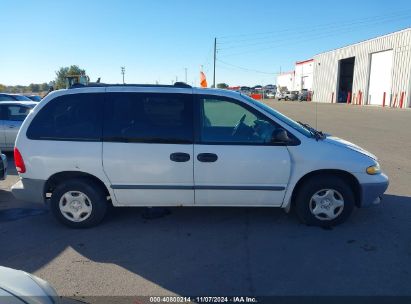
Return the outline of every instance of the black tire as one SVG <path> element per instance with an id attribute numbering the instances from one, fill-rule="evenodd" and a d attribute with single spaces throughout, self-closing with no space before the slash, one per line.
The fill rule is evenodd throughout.
<path id="1" fill-rule="evenodd" d="M 58 185 L 53 192 L 51 198 L 51 205 L 50 207 L 53 214 L 58 221 L 71 228 L 88 228 L 96 225 L 101 222 L 105 215 L 108 207 L 107 195 L 104 189 L 98 184 L 92 180 L 87 178 L 77 178 L 65 181 Z M 60 209 L 59 204 L 64 194 L 71 191 L 81 192 L 88 197 L 87 203 L 91 205 L 91 212 L 88 218 L 78 222 L 72 221 L 65 217 Z"/>
<path id="2" fill-rule="evenodd" d="M 328 227 L 340 224 L 347 220 L 352 212 L 355 205 L 355 197 L 351 188 L 342 178 L 332 175 L 323 175 L 314 177 L 306 181 L 298 190 L 298 192 L 295 197 L 295 211 L 300 221 L 305 224 L 312 226 Z M 341 196 L 344 202 L 342 211 L 338 208 L 334 209 L 334 215 L 338 215 L 333 220 L 325 219 L 318 219 L 311 211 L 310 206 L 316 206 L 315 201 L 311 202 L 313 195 L 319 193 L 325 193 L 320 191 L 324 189 L 330 189 L 336 191 L 336 196 Z M 320 214 L 319 217 L 326 217 L 326 214 Z"/>
<path id="3" fill-rule="evenodd" d="M 290 99 L 287 97 L 286 96 L 284 100 L 287 101 Z"/>

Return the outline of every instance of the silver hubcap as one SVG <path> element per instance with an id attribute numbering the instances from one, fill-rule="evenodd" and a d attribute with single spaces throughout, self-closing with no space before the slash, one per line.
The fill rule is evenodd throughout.
<path id="1" fill-rule="evenodd" d="M 324 221 L 329 221 L 337 218 L 342 212 L 344 208 L 344 200 L 342 195 L 337 191 L 333 189 L 324 189 L 315 193 L 312 197 L 310 201 L 309 206 L 311 213 L 318 219 Z"/>
<path id="2" fill-rule="evenodd" d="M 79 191 L 69 191 L 64 194 L 61 198 L 59 202 L 59 207 L 62 214 L 65 218 L 71 221 L 76 222 L 81 222 L 89 218 L 92 212 L 92 206 L 91 201 L 88 196 L 83 193 Z"/>

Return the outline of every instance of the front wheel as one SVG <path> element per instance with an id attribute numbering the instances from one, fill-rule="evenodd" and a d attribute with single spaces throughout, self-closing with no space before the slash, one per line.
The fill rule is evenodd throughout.
<path id="1" fill-rule="evenodd" d="M 344 222 L 351 214 L 355 204 L 355 200 L 353 192 L 350 186 L 341 178 L 337 176 L 328 175 L 313 178 L 304 183 L 299 190 L 295 199 L 295 207 L 297 215 L 300 221 L 308 225 L 327 227 L 336 225 Z"/>
<path id="2" fill-rule="evenodd" d="M 52 193 L 51 202 L 51 209 L 55 217 L 62 223 L 73 228 L 87 228 L 97 225 L 104 217 L 108 205 L 105 191 L 101 186 L 93 181 L 86 178 L 77 178 L 60 183 Z"/>

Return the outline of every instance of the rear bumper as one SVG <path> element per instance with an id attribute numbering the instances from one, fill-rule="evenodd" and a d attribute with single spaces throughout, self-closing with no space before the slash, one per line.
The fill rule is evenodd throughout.
<path id="1" fill-rule="evenodd" d="M 381 202 L 382 198 L 382 196 L 387 189 L 389 184 L 389 181 L 387 176 L 383 174 L 381 174 L 380 180 L 379 182 L 371 183 L 367 183 L 361 184 L 361 202 L 360 207 L 368 207 L 373 205 L 377 205 Z"/>
<path id="2" fill-rule="evenodd" d="M 23 201 L 27 201 L 37 203 L 45 203 L 44 192 L 44 188 L 46 181 L 42 180 L 33 179 L 21 178 L 17 183 L 12 186 L 11 191 L 14 196 L 18 199 Z"/>
<path id="3" fill-rule="evenodd" d="M 6 155 L 2 154 L 0 154 L 0 180 L 2 180 L 6 179 L 7 175 L 7 159 Z"/>

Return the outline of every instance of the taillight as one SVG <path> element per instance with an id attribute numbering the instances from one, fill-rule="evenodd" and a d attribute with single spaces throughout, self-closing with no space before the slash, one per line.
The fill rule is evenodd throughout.
<path id="1" fill-rule="evenodd" d="M 25 173 L 26 171 L 26 170 L 25 166 L 24 161 L 18 149 L 15 146 L 14 151 L 14 160 L 17 172 L 20 173 Z"/>

